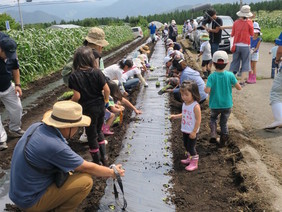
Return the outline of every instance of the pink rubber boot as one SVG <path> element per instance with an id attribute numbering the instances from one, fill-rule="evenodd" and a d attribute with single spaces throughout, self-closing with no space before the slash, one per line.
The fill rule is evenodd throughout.
<path id="1" fill-rule="evenodd" d="M 198 165 L 199 155 L 194 155 L 196 156 L 192 156 L 191 161 L 189 165 L 185 167 L 185 170 L 189 171 L 193 171 L 197 169 L 198 169 Z"/>
<path id="2" fill-rule="evenodd" d="M 191 157 L 189 153 L 188 152 L 188 156 L 187 159 L 185 159 L 181 160 L 181 163 L 185 165 L 189 165 L 191 161 Z"/>
<path id="3" fill-rule="evenodd" d="M 111 131 L 110 132 L 110 127 L 106 125 L 103 125 L 102 130 L 105 136 L 106 135 L 112 135 L 115 133 Z"/>
<path id="4" fill-rule="evenodd" d="M 250 71 L 249 73 L 249 76 L 247 81 L 246 82 L 246 83 L 251 84 L 253 83 L 253 73 L 252 75 Z"/>

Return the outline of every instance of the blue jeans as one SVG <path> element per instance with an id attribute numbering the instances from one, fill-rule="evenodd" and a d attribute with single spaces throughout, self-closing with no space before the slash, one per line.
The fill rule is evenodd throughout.
<path id="1" fill-rule="evenodd" d="M 275 59 L 277 58 L 273 58 L 272 61 L 271 77 L 272 78 L 276 77 L 275 76 L 275 71 L 276 69 L 278 74 L 278 65 L 279 64 L 275 63 Z"/>
<path id="2" fill-rule="evenodd" d="M 217 120 L 219 113 L 220 115 L 220 121 L 221 135 L 227 135 L 228 133 L 228 129 L 227 122 L 229 117 L 231 113 L 231 108 L 226 108 L 228 109 L 211 109 L 210 123 L 211 135 L 212 138 L 216 138 Z"/>
<path id="3" fill-rule="evenodd" d="M 219 47 L 219 43 L 210 43 L 211 45 L 211 54 L 213 57 L 214 52 L 218 51 Z"/>
<path id="4" fill-rule="evenodd" d="M 133 88 L 137 86 L 139 82 L 139 79 L 138 78 L 135 78 L 127 80 L 124 84 L 123 82 L 123 85 L 126 91 L 128 91 Z"/>

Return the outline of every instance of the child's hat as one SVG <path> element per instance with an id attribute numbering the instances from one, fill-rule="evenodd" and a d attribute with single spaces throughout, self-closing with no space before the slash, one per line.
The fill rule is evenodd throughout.
<path id="1" fill-rule="evenodd" d="M 208 33 L 202 33 L 200 36 L 200 40 L 207 41 L 209 41 L 210 40 L 209 35 Z"/>
<path id="2" fill-rule="evenodd" d="M 257 34 L 262 35 L 261 31 L 258 29 L 254 29 L 254 33 L 259 33 Z"/>
<path id="3" fill-rule="evenodd" d="M 212 61 L 215 63 L 220 64 L 227 64 L 228 62 L 228 56 L 226 52 L 224 51 L 223 51 L 219 50 L 221 51 L 216 51 L 213 55 Z"/>
<path id="4" fill-rule="evenodd" d="M 171 58 L 173 57 L 167 56 L 165 57 L 164 58 L 164 64 L 165 64 L 173 59 Z"/>
<path id="5" fill-rule="evenodd" d="M 275 39 L 275 44 L 279 46 L 282 46 L 282 32 L 281 32 L 279 37 Z"/>

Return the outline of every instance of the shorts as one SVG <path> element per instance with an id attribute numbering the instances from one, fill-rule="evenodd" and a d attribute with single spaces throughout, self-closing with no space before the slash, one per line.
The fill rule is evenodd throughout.
<path id="1" fill-rule="evenodd" d="M 202 63 L 202 67 L 204 67 L 210 63 L 212 61 L 210 60 L 203 60 Z"/>
<path id="2" fill-rule="evenodd" d="M 259 52 L 254 52 L 256 53 L 251 54 L 251 61 L 253 61 L 257 62 L 259 59 Z"/>
<path id="3" fill-rule="evenodd" d="M 104 119 L 106 121 L 110 118 L 111 114 L 111 112 L 107 110 L 105 110 L 105 114 Z"/>

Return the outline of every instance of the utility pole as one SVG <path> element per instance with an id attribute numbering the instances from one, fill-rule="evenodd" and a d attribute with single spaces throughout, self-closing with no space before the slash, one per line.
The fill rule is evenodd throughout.
<path id="1" fill-rule="evenodd" d="M 22 32 L 24 32 L 23 20 L 20 6 L 19 0 L 17 0 L 18 2 L 19 13 L 21 24 Z"/>
<path id="2" fill-rule="evenodd" d="M 240 10 L 242 8 L 243 4 L 243 0 L 240 0 Z"/>

